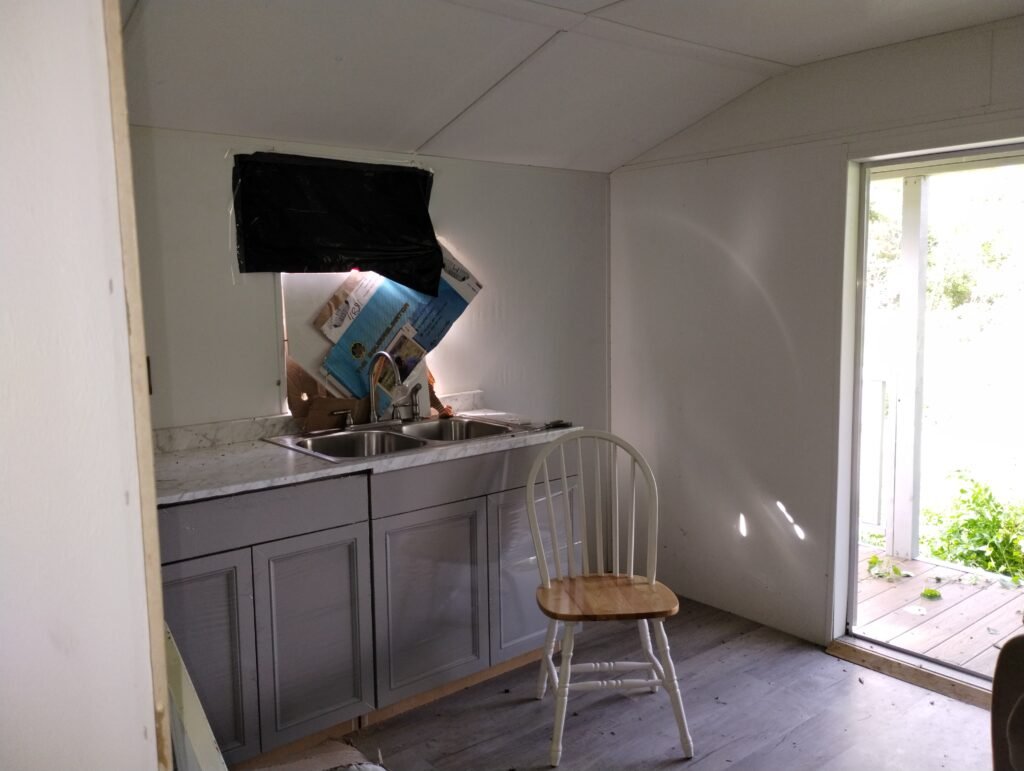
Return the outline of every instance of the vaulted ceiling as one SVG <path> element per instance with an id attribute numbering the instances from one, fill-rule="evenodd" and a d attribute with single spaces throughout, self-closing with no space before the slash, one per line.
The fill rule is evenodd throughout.
<path id="1" fill-rule="evenodd" d="M 1023 0 L 584 0 L 122 0 L 131 121 L 141 125 L 303 141 L 333 145 L 595 171 L 611 171 L 770 77 L 814 61 L 1024 14 Z"/>

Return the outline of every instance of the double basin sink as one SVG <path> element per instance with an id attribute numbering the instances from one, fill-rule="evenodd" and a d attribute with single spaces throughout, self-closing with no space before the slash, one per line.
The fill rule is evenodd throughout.
<path id="1" fill-rule="evenodd" d="M 305 435 L 275 437 L 267 441 L 330 461 L 374 457 L 438 444 L 464 441 L 509 434 L 514 430 L 512 426 L 491 421 L 465 417 L 427 419 L 406 423 L 391 421 L 369 424 L 348 429 Z"/>

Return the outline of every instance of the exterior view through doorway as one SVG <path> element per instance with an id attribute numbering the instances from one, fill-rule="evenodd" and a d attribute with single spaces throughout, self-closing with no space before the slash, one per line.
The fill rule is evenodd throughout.
<path id="1" fill-rule="evenodd" d="M 858 472 L 854 510 L 858 529 L 858 576 L 852 591 L 850 628 L 853 634 L 989 678 L 1001 645 L 1024 632 L 1024 285 L 1024 149 L 1002 150 L 868 166 L 865 172 L 867 217 L 863 242 L 860 334 Z"/>

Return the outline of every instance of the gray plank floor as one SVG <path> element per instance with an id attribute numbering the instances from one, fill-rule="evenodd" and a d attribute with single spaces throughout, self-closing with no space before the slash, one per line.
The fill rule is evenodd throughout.
<path id="1" fill-rule="evenodd" d="M 988 712 L 834 658 L 817 647 L 777 631 L 685 599 L 680 612 L 667 625 L 697 756 L 682 762 L 674 721 L 664 693 L 631 695 L 612 692 L 578 693 L 570 697 L 561 769 L 741 769 L 895 771 L 971 771 L 991 768 Z M 346 737 L 373 760 L 380 754 L 390 771 L 434 771 L 444 769 L 546 769 L 554 705 L 550 694 L 541 702 L 533 698 L 537 668 L 530 665 Z M 640 655 L 635 623 L 587 624 L 577 642 L 575 661 Z"/>

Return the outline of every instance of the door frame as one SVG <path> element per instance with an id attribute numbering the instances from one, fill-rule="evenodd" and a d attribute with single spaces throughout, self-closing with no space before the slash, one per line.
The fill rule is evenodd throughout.
<path id="1" fill-rule="evenodd" d="M 114 149 L 115 182 L 117 190 L 126 312 L 128 323 L 128 339 L 136 450 L 139 479 L 139 494 L 152 678 L 153 710 L 156 731 L 157 767 L 162 771 L 171 771 L 173 764 L 171 740 L 163 606 L 152 431 L 143 314 L 138 242 L 123 49 L 123 26 L 119 0 L 102 0 L 109 84 L 110 112 Z"/>
<path id="2" fill-rule="evenodd" d="M 861 430 L 863 382 L 864 309 L 869 196 L 869 186 L 872 179 L 919 176 L 924 177 L 939 173 L 1005 165 L 1009 162 L 1024 164 L 1024 144 L 1019 142 L 1007 143 L 992 142 L 984 146 L 859 159 L 850 163 L 850 191 L 856 190 L 857 211 L 848 211 L 848 230 L 852 230 L 851 224 L 856 223 L 856 245 L 854 274 L 856 285 L 853 326 L 852 419 L 849 468 L 850 472 L 848 534 L 849 541 L 846 592 L 835 591 L 836 601 L 845 601 L 845 633 L 851 636 L 856 615 L 858 590 L 858 545 L 859 531 Z M 920 495 L 915 482 L 915 497 Z M 919 468 L 915 473 L 915 480 L 919 475 Z"/>

